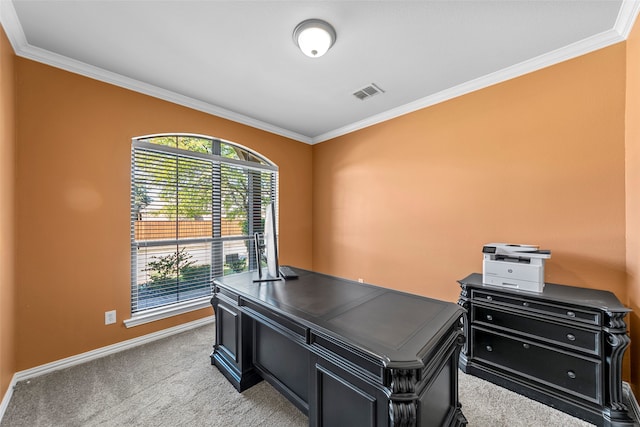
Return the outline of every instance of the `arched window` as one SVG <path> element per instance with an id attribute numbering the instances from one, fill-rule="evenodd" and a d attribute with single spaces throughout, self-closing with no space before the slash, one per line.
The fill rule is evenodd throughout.
<path id="1" fill-rule="evenodd" d="M 234 143 L 204 136 L 176 134 L 147 136 L 134 139 L 132 143 L 131 210 L 131 258 L 132 262 L 131 303 L 132 318 L 125 322 L 129 326 L 206 306 L 211 294 L 213 277 L 256 269 L 256 263 L 252 239 L 254 233 L 263 231 L 266 206 L 273 201 L 277 204 L 278 172 L 275 165 L 260 155 Z"/>

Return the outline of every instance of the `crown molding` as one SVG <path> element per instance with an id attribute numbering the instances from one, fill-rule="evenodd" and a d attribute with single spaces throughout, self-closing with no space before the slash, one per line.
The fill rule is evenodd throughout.
<path id="1" fill-rule="evenodd" d="M 614 28 L 588 38 L 531 59 L 459 85 L 401 106 L 312 138 L 312 144 L 323 142 L 427 107 L 527 74 L 574 58 L 617 43 L 626 40 L 640 11 L 640 0 L 623 0 Z"/>
<path id="2" fill-rule="evenodd" d="M 313 139 L 312 144 L 323 142 L 403 115 L 411 113 L 496 84 L 563 62 L 599 49 L 606 47 L 624 40 L 616 30 L 610 30 L 567 46 L 470 81 L 465 82 L 456 86 L 398 107 L 315 137 Z"/>
<path id="3" fill-rule="evenodd" d="M 0 0 L 0 21 L 15 52 L 18 56 L 121 87 L 262 130 L 308 144 L 316 144 L 452 99 L 580 56 L 625 40 L 629 34 L 640 10 L 640 0 L 623 0 L 614 28 L 567 46 L 459 85 L 331 131 L 312 137 L 300 134 L 220 107 L 115 73 L 57 54 L 29 45 L 11 0 Z"/>
<path id="4" fill-rule="evenodd" d="M 115 73 L 78 61 L 35 47 L 28 45 L 15 54 L 22 57 L 87 77 L 117 86 L 206 113 L 255 128 L 305 143 L 311 143 L 311 138 L 232 111 L 218 106 L 189 97 Z"/>
<path id="5" fill-rule="evenodd" d="M 30 45 L 26 38 L 16 13 L 13 3 L 9 0 L 0 0 L 0 22 L 4 29 L 16 55 L 28 59 L 107 83 L 200 111 L 291 139 L 308 144 L 312 142 L 310 137 L 258 120 L 230 110 L 186 96 L 106 70 Z"/>
<path id="6" fill-rule="evenodd" d="M 627 39 L 637 18 L 637 16 L 640 10 L 640 0 L 623 0 L 616 22 L 613 29 L 625 40 Z"/>
<path id="7" fill-rule="evenodd" d="M 27 45 L 28 44 L 23 30 L 18 18 L 14 7 L 12 1 L 8 0 L 0 0 L 0 22 L 15 52 L 17 51 L 18 47 Z"/>
<path id="8" fill-rule="evenodd" d="M 30 45 L 26 45 L 15 53 L 19 56 L 97 80 L 183 106 L 255 128 L 305 143 L 311 143 L 311 138 L 232 111 L 212 104 L 201 101 L 196 99 L 109 71 L 57 54 Z"/>

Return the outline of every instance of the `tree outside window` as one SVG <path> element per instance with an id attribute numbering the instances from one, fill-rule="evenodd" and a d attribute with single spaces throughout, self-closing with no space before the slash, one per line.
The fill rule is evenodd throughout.
<path id="1" fill-rule="evenodd" d="M 267 204 L 276 199 L 277 169 L 266 160 L 244 148 L 225 141 L 188 135 L 164 135 L 137 139 L 133 142 L 131 200 L 132 226 L 132 311 L 138 311 L 210 294 L 212 276 L 242 272 L 255 265 L 252 250 L 252 234 L 264 228 L 264 211 Z"/>

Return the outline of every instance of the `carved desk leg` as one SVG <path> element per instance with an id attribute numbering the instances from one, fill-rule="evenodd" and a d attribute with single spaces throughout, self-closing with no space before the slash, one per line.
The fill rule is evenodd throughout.
<path id="1" fill-rule="evenodd" d="M 459 389 L 458 387 L 459 383 L 458 378 L 459 376 L 456 368 L 455 377 L 455 385 L 456 407 L 455 418 L 453 426 L 457 427 L 462 426 L 466 426 L 468 422 L 462 411 L 462 405 L 459 399 Z M 467 348 L 467 344 L 466 335 L 460 333 L 457 338 L 457 349 L 455 353 L 456 355 L 454 360 L 458 361 L 460 364 L 461 356 L 461 350 Z M 466 307 L 463 306 L 467 311 L 460 319 L 464 331 L 468 323 L 465 319 L 468 316 L 468 302 Z M 466 365 L 466 356 L 464 356 L 465 362 Z"/>
<path id="2" fill-rule="evenodd" d="M 631 426 L 635 425 L 633 420 L 628 414 L 628 409 L 624 403 L 623 399 L 622 384 L 622 361 L 624 353 L 630 343 L 630 339 L 626 333 L 626 325 L 624 321 L 625 312 L 619 313 L 607 313 L 607 324 L 605 324 L 605 348 L 607 364 L 605 368 L 607 385 L 606 383 L 605 407 L 603 413 L 605 426 Z"/>
<path id="3" fill-rule="evenodd" d="M 417 424 L 417 400 L 401 401 L 397 401 L 391 400 L 389 405 L 390 425 L 394 427 L 415 427 Z M 416 377 L 417 375 L 415 370 L 397 369 L 391 369 L 392 380 L 391 385 L 392 393 L 413 394 L 417 398 L 415 395 Z"/>
<path id="4" fill-rule="evenodd" d="M 468 337 L 470 337 L 469 324 L 470 324 L 469 313 L 469 307 L 470 305 L 468 297 L 468 289 L 464 284 L 460 284 L 462 289 L 458 302 L 458 306 L 459 305 L 465 309 L 465 313 L 463 315 L 460 320 L 462 328 L 462 332 L 464 337 L 462 343 L 462 347 L 460 353 L 459 359 L 460 367 L 464 372 L 467 372 L 467 368 L 466 370 L 470 350 L 469 345 L 469 341 Z"/>
<path id="5" fill-rule="evenodd" d="M 389 389 L 390 394 L 389 407 L 389 425 L 395 427 L 427 427 L 438 425 L 453 427 L 467 426 L 467 421 L 462 412 L 458 396 L 458 368 L 459 351 L 464 339 L 458 324 L 454 323 L 449 330 L 450 334 L 441 342 L 437 352 L 432 354 L 425 366 L 419 369 L 393 368 L 389 370 Z M 438 389 L 434 394 L 429 391 Z M 442 392 L 448 390 L 447 394 Z"/>

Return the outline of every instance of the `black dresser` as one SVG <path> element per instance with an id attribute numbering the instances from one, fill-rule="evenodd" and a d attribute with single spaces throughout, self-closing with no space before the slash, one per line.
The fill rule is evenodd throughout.
<path id="1" fill-rule="evenodd" d="M 458 401 L 458 356 L 463 339 L 460 321 L 463 311 L 457 304 L 381 288 L 296 268 L 299 280 L 256 283 L 252 281 L 255 273 L 244 273 L 216 278 L 212 303 L 216 316 L 216 339 L 211 360 L 238 391 L 243 391 L 264 378 L 308 416 L 310 426 L 344 427 L 433 426 L 463 426 L 467 423 Z"/>
<path id="2" fill-rule="evenodd" d="M 463 325 L 466 341 L 460 355 L 460 367 L 464 372 L 487 380 L 599 426 L 633 426 L 634 422 L 629 416 L 623 400 L 621 372 L 623 355 L 630 342 L 624 318 L 629 311 L 611 292 L 547 283 L 541 293 L 521 291 L 482 284 L 482 274 L 475 273 L 459 281 L 462 289 L 459 304 L 467 310 Z"/>

